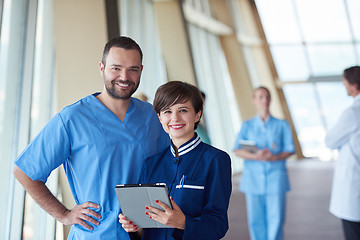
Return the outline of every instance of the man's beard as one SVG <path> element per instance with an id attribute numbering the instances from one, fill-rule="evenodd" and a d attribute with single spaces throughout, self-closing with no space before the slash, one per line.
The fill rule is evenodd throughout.
<path id="1" fill-rule="evenodd" d="M 118 99 L 129 99 L 137 89 L 139 85 L 140 84 L 136 84 L 138 85 L 131 83 L 128 81 L 121 81 L 113 80 L 111 81 L 106 83 L 105 86 L 106 90 L 111 97 Z M 129 84 L 130 83 L 130 87 L 132 87 L 128 93 L 122 93 L 116 90 L 115 86 L 116 82 L 120 82 L 122 83 Z"/>

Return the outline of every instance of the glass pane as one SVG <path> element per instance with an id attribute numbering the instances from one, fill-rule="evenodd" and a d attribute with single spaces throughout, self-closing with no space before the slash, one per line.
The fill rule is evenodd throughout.
<path id="1" fill-rule="evenodd" d="M 357 52 L 356 50 L 357 58 L 357 65 L 360 65 L 360 44 L 356 44 L 356 48 Z"/>
<path id="2" fill-rule="evenodd" d="M 38 3 L 37 20 L 35 42 L 34 61 L 33 82 L 32 86 L 30 138 L 33 139 L 49 120 L 52 114 L 52 92 L 53 88 L 54 58 L 53 19 L 52 13 L 53 5 L 52 0 L 39 0 Z M 55 219 L 49 215 L 35 203 L 35 201 L 26 193 L 24 213 L 23 240 L 48 239 L 54 239 L 55 232 Z M 57 188 L 57 178 L 50 177 L 47 182 L 47 186 L 56 196 Z M 54 172 L 50 175 L 53 176 Z"/>
<path id="3" fill-rule="evenodd" d="M 353 98 L 348 96 L 345 88 L 342 82 L 334 82 L 330 83 L 318 83 L 316 84 L 321 104 L 321 113 L 325 120 L 327 129 L 331 129 L 335 124 L 344 109 L 351 105 L 353 102 Z"/>
<path id="4" fill-rule="evenodd" d="M 275 46 L 271 47 L 271 51 L 273 58 L 279 77 L 281 81 L 302 81 L 307 80 L 310 74 L 308 68 L 304 48 L 300 44 L 296 46 Z"/>
<path id="5" fill-rule="evenodd" d="M 350 13 L 351 24 L 352 30 L 354 34 L 355 39 L 358 41 L 360 41 L 360 13 L 359 15 L 360 7 L 360 1 L 358 0 L 347 0 L 349 15 Z"/>
<path id="6" fill-rule="evenodd" d="M 351 44 L 344 44 L 340 45 L 336 44 L 328 44 L 324 45 L 309 45 L 308 49 L 310 61 L 314 76 L 329 75 L 340 75 L 344 69 L 348 67 L 356 64 L 356 59 L 354 46 Z"/>
<path id="7" fill-rule="evenodd" d="M 305 157 L 320 157 L 328 151 L 325 146 L 324 141 L 326 135 L 326 131 L 319 113 L 317 104 L 318 104 L 314 90 L 314 84 L 292 84 L 290 85 L 285 85 L 283 89 L 295 127 L 302 150 Z"/>
<path id="8" fill-rule="evenodd" d="M 207 129 L 211 140 L 211 144 L 227 152 L 235 160 L 232 149 L 234 139 L 241 123 L 240 118 L 230 77 L 227 67 L 225 58 L 218 38 L 212 34 L 189 23 L 188 28 L 191 47 L 193 54 L 195 69 L 199 88 L 206 93 L 206 97 L 204 113 Z M 233 161 L 233 172 L 239 172 L 241 167 L 238 161 Z M 222 78 L 222 82 L 217 80 Z M 213 110 L 218 108 L 218 112 Z M 221 125 L 222 128 L 215 127 Z M 219 66 L 215 68 L 210 66 Z M 223 88 L 224 85 L 228 87 Z M 230 118 L 226 116 L 231 116 Z"/>
<path id="9" fill-rule="evenodd" d="M 11 208 L 22 207 L 17 205 L 13 206 L 13 191 L 14 189 L 12 172 L 14 156 L 17 149 L 18 138 L 18 106 L 19 108 L 18 93 L 20 88 L 21 68 L 24 52 L 23 47 L 25 36 L 25 28 L 24 24 L 26 20 L 26 3 L 22 1 L 5 1 L 3 6 L 4 8 L 2 19 L 0 46 L 0 167 L 0 214 L 0 236 L 4 236 L 11 225 L 10 219 L 10 215 L 13 209 Z"/>
<path id="10" fill-rule="evenodd" d="M 345 41 L 351 41 L 351 36 L 343 0 L 296 0 L 296 4 L 302 29 L 304 35 L 305 41 L 314 42 L 322 42 Z"/>
<path id="11" fill-rule="evenodd" d="M 261 20 L 267 39 L 270 44 L 285 43 L 301 43 L 301 36 L 299 32 L 297 22 L 296 24 L 295 14 L 293 6 L 293 2 L 288 0 L 256 0 L 256 3 Z"/>
<path id="12" fill-rule="evenodd" d="M 135 39 L 141 47 L 144 54 L 143 63 L 144 67 L 141 78 L 142 80 L 137 91 L 133 96 L 138 96 L 143 94 L 147 97 L 149 102 L 152 102 L 157 88 L 167 81 L 166 71 L 161 54 L 161 50 L 158 37 L 155 17 L 151 1 L 135 0 L 119 0 L 118 2 L 120 17 L 120 31 L 121 35 L 125 35 Z"/>

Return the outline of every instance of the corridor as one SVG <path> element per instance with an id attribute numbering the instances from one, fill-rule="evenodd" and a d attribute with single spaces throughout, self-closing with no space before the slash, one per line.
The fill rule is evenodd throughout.
<path id="1" fill-rule="evenodd" d="M 339 219 L 330 214 L 328 210 L 329 206 L 333 169 L 333 162 L 324 162 L 314 159 L 306 159 L 299 161 L 289 161 L 288 166 L 292 190 L 287 194 L 287 212 L 284 236 L 284 240 L 344 240 L 341 227 L 341 223 Z M 228 232 L 224 239 L 227 240 L 250 240 L 247 225 L 245 199 L 244 194 L 239 192 L 238 188 L 238 184 L 240 176 L 235 176 L 233 180 L 233 190 L 230 202 L 229 215 L 230 227 Z"/>

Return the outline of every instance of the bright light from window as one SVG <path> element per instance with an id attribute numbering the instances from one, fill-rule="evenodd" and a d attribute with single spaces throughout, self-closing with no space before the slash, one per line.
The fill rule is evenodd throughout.
<path id="1" fill-rule="evenodd" d="M 267 39 L 270 44 L 295 43 L 301 43 L 301 36 L 299 30 L 297 26 L 296 16 L 293 5 L 292 1 L 286 0 L 257 0 L 256 2 L 257 6 L 262 22 Z"/>
<path id="2" fill-rule="evenodd" d="M 280 45 L 275 45 L 271 47 L 273 59 L 277 67 L 277 71 L 280 79 L 284 81 L 303 81 L 307 80 L 310 76 L 310 72 L 306 54 L 304 47 L 301 45 L 292 45 L 288 46 Z"/>
<path id="3" fill-rule="evenodd" d="M 360 1 L 358 0 L 347 0 L 348 11 L 349 11 L 351 22 L 351 27 L 356 41 L 360 41 L 360 16 L 359 12 L 360 6 Z"/>
<path id="4" fill-rule="evenodd" d="M 308 45 L 308 50 L 310 63 L 312 67 L 313 72 L 313 76 L 340 75 L 344 69 L 356 64 L 357 63 L 356 58 L 356 50 L 354 45 L 349 43 L 350 44 L 324 44 Z"/>
<path id="5" fill-rule="evenodd" d="M 326 148 L 324 141 L 328 128 L 337 120 L 345 106 L 350 103 L 339 77 L 339 82 L 334 82 L 334 76 L 340 76 L 344 69 L 354 65 L 360 65 L 360 0 L 353 0 L 255 0 L 278 75 L 280 80 L 285 83 L 283 89 L 304 155 L 308 157 L 317 157 L 328 160 L 334 153 Z M 311 81 L 316 83 L 293 83 L 297 81 Z M 330 82 L 325 82 L 328 76 Z"/>
<path id="6" fill-rule="evenodd" d="M 342 0 L 296 0 L 296 5 L 303 34 L 304 34 L 305 41 L 312 42 L 331 42 L 333 41 L 338 42 L 351 41 L 350 29 L 345 10 L 344 1 Z"/>

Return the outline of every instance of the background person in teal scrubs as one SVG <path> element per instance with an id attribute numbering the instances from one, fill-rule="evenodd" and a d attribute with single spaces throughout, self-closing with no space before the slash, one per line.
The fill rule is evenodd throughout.
<path id="1" fill-rule="evenodd" d="M 169 137 L 163 130 L 155 112 L 150 104 L 131 97 L 139 86 L 142 69 L 142 52 L 138 44 L 128 37 L 118 37 L 105 44 L 102 61 L 98 64 L 104 80 L 104 88 L 103 92 L 90 95 L 69 106 L 65 107 L 60 113 L 56 114 L 21 154 L 15 162 L 14 175 L 38 204 L 51 215 L 65 225 L 73 225 L 67 239 L 101 240 L 106 239 L 129 239 L 129 234 L 125 232 L 117 220 L 120 208 L 114 189 L 117 184 L 132 183 L 138 181 L 143 163 L 146 158 L 155 154 L 170 143 Z M 45 184 L 50 172 L 63 164 L 76 203 L 75 207 L 69 211 L 49 190 Z"/>
<path id="2" fill-rule="evenodd" d="M 240 189 L 246 196 L 249 232 L 252 240 L 279 240 L 283 239 L 283 225 L 285 220 L 286 192 L 290 190 L 290 186 L 286 166 L 286 158 L 293 154 L 294 150 L 294 146 L 290 126 L 286 121 L 275 118 L 270 114 L 269 108 L 271 99 L 269 90 L 264 87 L 260 87 L 254 90 L 253 98 L 253 102 L 256 107 L 258 114 L 253 118 L 244 122 L 235 142 L 234 149 L 235 155 L 245 159 Z M 247 140 L 255 142 L 259 150 L 253 153 L 242 148 L 240 144 L 240 140 Z"/>
<path id="3" fill-rule="evenodd" d="M 163 240 L 167 239 L 200 240 L 215 240 L 224 237 L 228 229 L 228 217 L 227 213 L 232 186 L 231 181 L 231 161 L 229 155 L 223 151 L 202 142 L 198 135 L 194 131 L 198 125 L 202 114 L 203 102 L 199 90 L 194 86 L 184 82 L 172 81 L 159 87 L 156 93 L 154 101 L 154 108 L 158 115 L 164 129 L 171 137 L 172 144 L 159 153 L 147 159 L 145 163 L 141 174 L 140 183 L 166 183 L 171 197 L 172 210 L 162 202 L 158 202 L 159 208 L 164 209 L 164 211 L 151 207 L 144 209 L 144 214 L 159 222 L 172 227 L 173 228 L 150 228 L 144 229 L 143 240 Z M 129 221 L 121 214 L 119 220 L 127 232 L 139 232 L 136 224 Z"/>
<path id="4" fill-rule="evenodd" d="M 206 125 L 206 123 L 203 118 L 200 122 L 198 126 L 195 131 L 198 135 L 200 137 L 201 141 L 207 144 L 211 145 L 211 142 Z M 205 106 L 206 94 L 202 91 L 201 90 L 202 100 L 203 98 L 203 104 L 205 108 Z"/>

